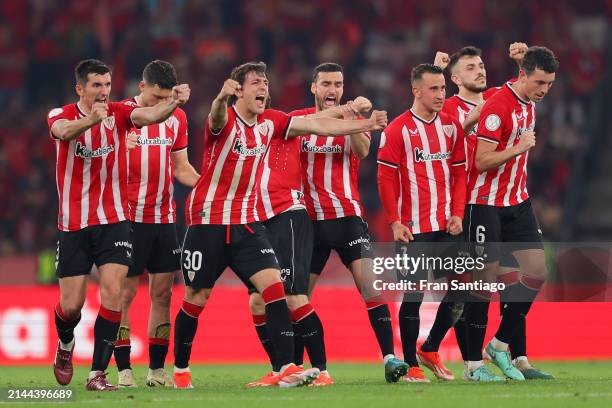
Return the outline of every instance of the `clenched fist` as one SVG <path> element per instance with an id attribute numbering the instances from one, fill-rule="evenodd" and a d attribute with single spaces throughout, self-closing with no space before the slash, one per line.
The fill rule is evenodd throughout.
<path id="1" fill-rule="evenodd" d="M 172 101 L 177 103 L 177 104 L 181 105 L 185 104 L 188 100 L 190 96 L 190 89 L 188 84 L 179 84 L 181 85 L 174 86 L 172 89 Z"/>
<path id="2" fill-rule="evenodd" d="M 217 97 L 217 98 L 222 100 L 226 100 L 230 97 L 236 95 L 241 89 L 241 85 L 236 81 L 231 79 L 227 79 L 224 83 L 222 88 L 220 92 Z"/>
<path id="3" fill-rule="evenodd" d="M 393 236 L 394 241 L 411 242 L 409 241 L 415 240 L 409 228 L 398 221 L 394 221 L 391 225 Z"/>
<path id="4" fill-rule="evenodd" d="M 438 51 L 435 56 L 434 63 L 437 66 L 444 70 L 448 65 L 450 62 L 450 58 L 448 54 L 440 51 Z"/>
<path id="5" fill-rule="evenodd" d="M 385 111 L 381 111 L 373 110 L 371 116 L 369 120 L 370 120 L 371 127 L 370 130 L 379 131 L 384 129 L 387 125 L 388 120 L 387 117 L 387 112 Z"/>
<path id="6" fill-rule="evenodd" d="M 518 143 L 516 146 L 519 154 L 521 154 L 535 146 L 536 140 L 535 131 L 529 130 L 520 135 L 520 138 Z"/>
<path id="7" fill-rule="evenodd" d="M 96 124 L 99 123 L 108 117 L 108 106 L 104 103 L 99 102 L 95 102 L 92 106 L 91 110 L 88 116 L 92 124 Z"/>
<path id="8" fill-rule="evenodd" d="M 528 49 L 528 47 L 526 43 L 519 42 L 515 42 L 509 45 L 509 57 L 514 60 L 518 63 L 520 64 L 523 60 L 524 56 Z"/>
<path id="9" fill-rule="evenodd" d="M 369 112 L 372 108 L 372 104 L 370 100 L 364 97 L 360 96 L 359 96 L 353 100 L 351 106 L 351 107 L 357 114 Z"/>
<path id="10" fill-rule="evenodd" d="M 461 218 L 457 216 L 451 216 L 447 222 L 447 225 L 446 232 L 454 236 L 461 234 L 463 231 L 463 227 Z"/>

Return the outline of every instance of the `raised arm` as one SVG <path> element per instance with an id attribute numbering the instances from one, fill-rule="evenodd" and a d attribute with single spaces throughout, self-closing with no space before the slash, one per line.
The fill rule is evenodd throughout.
<path id="1" fill-rule="evenodd" d="M 359 120 L 345 120 L 329 118 L 320 118 L 296 117 L 292 118 L 291 125 L 286 137 L 290 138 L 305 134 L 330 135 L 330 136 L 339 135 L 345 135 L 375 130 L 376 131 L 384 129 L 387 124 L 387 115 L 386 111 L 376 111 L 375 109 L 369 119 Z"/>
<path id="2" fill-rule="evenodd" d="M 172 96 L 170 100 L 165 102 L 161 102 L 152 107 L 142 107 L 134 109 L 131 115 L 131 119 L 135 126 L 140 127 L 162 122 L 172 115 L 177 107 L 186 103 L 190 95 L 190 89 L 188 84 L 182 84 L 172 87 Z"/>
<path id="3" fill-rule="evenodd" d="M 524 56 L 528 49 L 528 47 L 526 43 L 519 42 L 515 42 L 509 45 L 509 57 L 515 61 L 520 69 L 521 67 Z"/>
<path id="4" fill-rule="evenodd" d="M 214 100 L 213 100 L 208 120 L 210 129 L 213 133 L 217 133 L 224 128 L 228 120 L 227 111 L 227 103 L 230 97 L 237 94 L 241 89 L 241 85 L 236 81 L 228 78 L 224 83 L 220 92 Z"/>
<path id="5" fill-rule="evenodd" d="M 107 104 L 96 102 L 93 105 L 89 114 L 83 118 L 74 120 L 62 119 L 57 120 L 51 127 L 51 131 L 54 137 L 64 141 L 69 141 L 74 139 L 88 129 L 99 123 L 108 116 Z"/>

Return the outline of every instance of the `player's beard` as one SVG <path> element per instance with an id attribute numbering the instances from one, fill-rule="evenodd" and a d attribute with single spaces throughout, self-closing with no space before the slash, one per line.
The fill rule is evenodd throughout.
<path id="1" fill-rule="evenodd" d="M 482 85 L 472 84 L 464 84 L 464 87 L 469 91 L 475 93 L 480 93 L 486 90 L 487 88 L 486 83 Z"/>

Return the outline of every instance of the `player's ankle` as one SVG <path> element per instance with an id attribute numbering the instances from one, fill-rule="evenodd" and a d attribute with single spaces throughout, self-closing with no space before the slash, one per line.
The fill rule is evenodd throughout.
<path id="1" fill-rule="evenodd" d="M 184 368 L 180 368 L 175 366 L 173 368 L 173 372 L 179 374 L 179 373 L 183 373 L 190 372 L 190 370 L 189 366 Z"/>
<path id="2" fill-rule="evenodd" d="M 466 363 L 467 369 L 471 372 L 472 372 L 482 366 L 484 366 L 484 364 L 483 360 L 480 360 L 476 361 L 467 361 Z"/>
<path id="3" fill-rule="evenodd" d="M 491 347 L 497 351 L 508 351 L 509 347 L 509 344 L 501 341 L 495 337 L 493 337 L 490 342 Z"/>

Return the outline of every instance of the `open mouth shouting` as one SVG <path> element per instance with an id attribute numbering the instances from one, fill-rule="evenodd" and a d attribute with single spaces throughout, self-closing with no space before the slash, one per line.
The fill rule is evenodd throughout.
<path id="1" fill-rule="evenodd" d="M 264 94 L 257 94 L 255 98 L 255 102 L 257 107 L 262 109 L 265 108 L 266 99 L 266 95 Z"/>
<path id="2" fill-rule="evenodd" d="M 326 97 L 325 97 L 323 101 L 323 106 L 326 108 L 335 107 L 337 104 L 336 96 L 334 95 L 330 95 Z"/>

